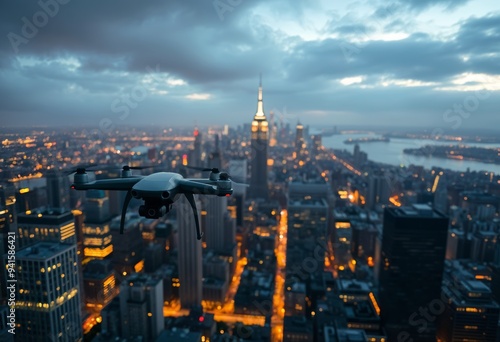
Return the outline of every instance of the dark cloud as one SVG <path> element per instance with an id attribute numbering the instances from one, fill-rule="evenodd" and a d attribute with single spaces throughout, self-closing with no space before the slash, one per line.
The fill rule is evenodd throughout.
<path id="1" fill-rule="evenodd" d="M 263 71 L 266 111 L 287 107 L 291 115 L 305 115 L 316 122 L 367 118 L 365 122 L 380 122 L 382 117 L 394 121 L 403 112 L 416 118 L 412 121 L 421 125 L 435 122 L 443 109 L 462 98 L 464 93 L 439 92 L 430 87 L 403 88 L 395 86 L 379 87 L 380 78 L 419 80 L 425 82 L 446 82 L 465 72 L 499 74 L 500 14 L 462 21 L 457 36 L 449 40 L 440 40 L 425 33 L 416 33 L 403 40 L 358 42 L 379 27 L 389 31 L 405 25 L 408 15 L 432 5 L 451 6 L 451 1 L 396 1 L 378 8 L 374 15 L 378 20 L 364 20 L 355 13 L 332 13 L 330 21 L 323 32 L 339 38 L 306 41 L 297 36 L 286 36 L 278 25 L 264 24 L 256 10 L 262 6 L 269 6 L 271 15 L 305 21 L 306 2 L 291 3 L 283 0 L 242 1 L 226 10 L 214 8 L 214 1 L 158 0 L 143 2 L 130 0 L 98 2 L 70 0 L 32 36 L 14 49 L 11 43 L 13 35 L 23 36 L 24 18 L 32 23 L 42 9 L 38 2 L 22 2 L 5 0 L 0 5 L 0 92 L 2 99 L 0 114 L 6 126 L 22 122 L 68 123 L 96 125 L 105 117 L 117 124 L 158 122 L 168 125 L 199 123 L 238 124 L 249 121 L 254 113 L 258 73 Z M 111 106 L 117 99 L 121 101 L 137 87 L 146 88 L 147 96 L 135 106 L 125 120 Z M 364 75 L 363 85 L 378 87 L 363 89 L 358 85 L 343 86 L 338 82 L 343 78 Z M 189 101 L 185 96 L 194 93 L 211 94 L 211 101 Z M 173 86 L 166 83 L 168 77 L 183 79 L 188 85 Z M 152 70 L 158 78 L 152 85 L 143 82 Z M 54 4 L 58 0 L 42 0 L 44 4 Z M 492 96 L 491 102 L 498 104 L 498 99 Z M 457 5 L 467 1 L 453 1 Z"/>
<path id="2" fill-rule="evenodd" d="M 380 18 L 387 18 L 397 14 L 403 11 L 408 10 L 419 12 L 434 6 L 439 6 L 444 7 L 448 10 L 452 10 L 465 4 L 472 0 L 393 0 L 388 2 L 384 0 L 381 5 L 377 9 L 374 14 L 376 16 Z"/>

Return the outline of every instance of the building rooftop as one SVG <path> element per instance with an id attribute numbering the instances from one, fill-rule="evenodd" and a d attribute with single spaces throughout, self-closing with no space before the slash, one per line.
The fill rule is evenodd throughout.
<path id="1" fill-rule="evenodd" d="M 73 213 L 69 210 L 61 208 L 53 208 L 41 207 L 35 209 L 24 212 L 18 214 L 18 222 L 22 224 L 40 224 L 42 223 L 46 225 L 60 225 L 68 222 L 74 220 Z"/>
<path id="2" fill-rule="evenodd" d="M 21 259 L 38 260 L 42 260 L 53 257 L 57 254 L 64 252 L 72 248 L 76 248 L 76 245 L 66 244 L 61 243 L 39 242 L 30 247 L 19 250 L 16 254 L 16 258 Z"/>
<path id="3" fill-rule="evenodd" d="M 430 207 L 429 205 L 425 204 L 414 204 L 410 206 L 395 208 L 386 208 L 397 216 L 402 217 L 415 217 L 426 218 L 424 217 L 433 218 L 445 218 L 446 216 Z"/>
<path id="4" fill-rule="evenodd" d="M 198 342 L 201 340 L 202 334 L 201 332 L 193 332 L 188 329 L 179 329 L 174 327 L 170 329 L 162 331 L 156 340 L 156 342 L 172 341 L 185 342 Z"/>
<path id="5" fill-rule="evenodd" d="M 130 276 L 124 280 L 122 284 L 127 284 L 130 286 L 138 287 L 153 286 L 157 285 L 162 279 L 145 274 L 139 273 L 135 273 Z"/>
<path id="6" fill-rule="evenodd" d="M 339 293 L 348 292 L 355 292 L 368 293 L 372 290 L 370 290 L 370 286 L 368 283 L 360 281 L 353 279 L 342 279 L 338 278 L 337 283 Z"/>

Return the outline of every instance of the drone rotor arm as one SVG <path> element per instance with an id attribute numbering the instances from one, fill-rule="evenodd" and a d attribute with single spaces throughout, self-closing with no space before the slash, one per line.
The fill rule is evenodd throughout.
<path id="1" fill-rule="evenodd" d="M 218 190 L 216 186 L 214 185 L 209 184 L 200 182 L 196 180 L 188 180 L 184 179 L 178 181 L 178 185 L 182 193 L 188 194 L 189 193 L 194 194 L 192 193 L 199 194 L 209 194 L 216 195 L 218 194 Z"/>
<path id="2" fill-rule="evenodd" d="M 110 179 L 98 180 L 86 183 L 73 183 L 71 187 L 77 190 L 88 190 L 92 189 L 99 190 L 122 190 L 127 191 L 131 189 L 135 184 L 143 178 L 142 176 L 133 176 L 135 177 Z"/>

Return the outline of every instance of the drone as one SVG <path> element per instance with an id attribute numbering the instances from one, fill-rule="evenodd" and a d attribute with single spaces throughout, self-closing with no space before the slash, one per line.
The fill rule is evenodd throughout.
<path id="1" fill-rule="evenodd" d="M 78 167 L 68 172 L 68 174 L 74 174 L 74 181 L 70 188 L 77 190 L 108 190 L 127 191 L 121 212 L 120 229 L 120 234 L 123 234 L 125 217 L 128 206 L 132 198 L 144 200 L 144 204 L 139 207 L 139 215 L 146 218 L 157 219 L 169 212 L 173 203 L 183 194 L 191 206 L 195 220 L 197 239 L 201 240 L 202 236 L 194 194 L 224 196 L 230 196 L 233 192 L 231 180 L 227 172 L 222 172 L 217 168 L 202 168 L 191 166 L 185 167 L 202 171 L 210 171 L 209 178 L 185 178 L 180 174 L 172 172 L 159 172 L 145 176 L 132 174 L 132 170 L 148 169 L 152 166 L 141 167 L 123 166 L 120 178 L 116 178 L 90 181 L 86 171 L 95 171 L 88 168 L 98 165 L 93 164 L 86 167 Z"/>

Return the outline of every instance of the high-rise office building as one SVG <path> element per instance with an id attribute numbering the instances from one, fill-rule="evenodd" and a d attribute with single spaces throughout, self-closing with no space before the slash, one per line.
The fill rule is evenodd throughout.
<path id="1" fill-rule="evenodd" d="M 0 341 L 5 342 L 14 342 L 14 336 L 16 335 L 11 332 L 15 332 L 15 313 L 13 317 L 8 306 L 0 306 Z M 11 315 L 11 318 L 7 317 Z M 12 322 L 11 320 L 12 317 Z"/>
<path id="2" fill-rule="evenodd" d="M 70 210 L 70 186 L 68 176 L 64 175 L 57 171 L 52 169 L 47 171 L 46 175 L 47 205 L 50 208 L 59 208 L 65 210 Z"/>
<path id="3" fill-rule="evenodd" d="M 60 341 L 74 342 L 82 340 L 82 333 L 78 269 L 76 249 L 76 244 L 68 244 L 40 242 L 32 246 L 18 251 L 16 255 L 17 273 L 16 271 L 18 289 L 16 307 L 16 339 L 23 342 Z"/>
<path id="4" fill-rule="evenodd" d="M 299 165 L 300 166 L 302 166 L 305 161 L 306 153 L 307 153 L 306 146 L 306 142 L 304 138 L 304 126 L 298 121 L 295 130 L 295 148 L 294 155 L 295 159 Z"/>
<path id="5" fill-rule="evenodd" d="M 86 222 L 93 223 L 101 223 L 111 219 L 109 199 L 106 195 L 105 190 L 88 190 L 85 205 L 85 210 Z"/>
<path id="6" fill-rule="evenodd" d="M 181 196 L 175 205 L 175 209 L 178 227 L 178 262 L 180 286 L 179 291 L 180 301 L 183 308 L 189 309 L 195 306 L 201 305 L 202 295 L 202 250 L 201 241 L 197 239 L 195 227 L 195 221 L 192 210 L 185 196 Z M 195 195 L 195 201 L 198 209 L 200 207 L 199 201 Z"/>
<path id="7" fill-rule="evenodd" d="M 224 219 L 227 212 L 227 197 L 210 196 L 206 196 L 203 200 L 206 213 L 204 217 L 205 228 L 204 226 L 206 244 L 207 248 L 211 249 L 217 252 L 223 251 L 225 247 L 224 242 L 225 228 L 224 223 Z"/>
<path id="8" fill-rule="evenodd" d="M 304 139 L 304 126 L 298 120 L 297 125 L 295 128 L 295 153 L 296 151 L 298 155 L 300 151 L 301 151 L 305 142 Z"/>
<path id="9" fill-rule="evenodd" d="M 399 332 L 406 331 L 416 341 L 427 341 L 435 336 L 435 327 L 432 322 L 428 324 L 427 329 L 419 329 L 410 323 L 409 317 L 420 308 L 425 307 L 432 301 L 440 297 L 445 255 L 448 226 L 448 218 L 427 205 L 416 204 L 411 207 L 385 208 L 384 215 L 382 246 L 380 260 L 379 294 L 380 298 L 381 317 L 386 327 L 389 339 L 397 340 Z"/>
<path id="10" fill-rule="evenodd" d="M 41 208 L 28 211 L 18 215 L 18 247 L 21 248 L 43 241 L 52 242 L 61 242 L 65 243 L 76 244 L 75 223 L 73 213 L 69 210 L 57 208 L 47 208 Z"/>
<path id="11" fill-rule="evenodd" d="M 472 234 L 471 243 L 471 247 L 470 256 L 472 260 L 479 262 L 493 262 L 494 260 L 496 247 L 498 238 L 496 232 L 490 231 L 477 231 Z"/>
<path id="12" fill-rule="evenodd" d="M 112 236 L 110 225 L 110 221 L 106 221 L 101 223 L 83 223 L 83 244 L 84 258 L 91 259 L 104 259 L 110 256 L 113 251 Z"/>
<path id="13" fill-rule="evenodd" d="M 268 198 L 268 172 L 267 168 L 268 130 L 268 123 L 263 109 L 262 86 L 262 82 L 260 82 L 258 94 L 258 102 L 257 111 L 254 117 L 251 127 L 251 168 L 250 193 L 251 197 L 266 199 Z"/>
<path id="14" fill-rule="evenodd" d="M 322 143 L 322 135 L 320 134 L 315 134 L 312 138 L 313 150 L 312 148 L 313 152 L 314 155 L 318 155 L 321 151 L 323 146 Z"/>
<path id="15" fill-rule="evenodd" d="M 112 235 L 110 226 L 111 220 L 109 200 L 104 191 L 100 190 L 89 190 L 87 193 L 87 198 L 85 204 L 85 220 L 83 224 L 83 243 L 84 257 L 88 259 L 103 259 L 109 257 L 113 251 L 112 239 Z"/>
<path id="16" fill-rule="evenodd" d="M 194 133 L 193 131 L 194 139 L 194 148 L 193 148 L 189 162 L 190 165 L 199 167 L 202 166 L 202 135 L 198 128 L 195 128 Z"/>
<path id="17" fill-rule="evenodd" d="M 324 265 L 324 257 L 328 224 L 329 207 L 328 200 L 329 189 L 327 183 L 302 183 L 294 182 L 289 184 L 288 201 L 288 230 L 286 260 L 287 278 L 294 275 L 301 277 L 302 263 L 307 259 L 314 260 L 316 267 L 309 273 L 322 273 Z"/>
<path id="18" fill-rule="evenodd" d="M 124 280 L 120 286 L 120 308 L 122 324 L 122 336 L 127 339 L 141 337 L 141 340 L 147 342 L 155 341 L 164 328 L 163 305 L 163 280 L 160 278 L 154 278 L 150 276 L 142 274 L 134 274 Z"/>
<path id="19" fill-rule="evenodd" d="M 126 216 L 123 234 L 120 234 L 120 217 L 113 219 L 110 226 L 112 235 L 113 247 L 112 262 L 118 277 L 124 277 L 135 272 L 141 272 L 144 267 L 144 246 L 141 232 L 142 218 L 134 213 L 128 213 Z"/>
<path id="20" fill-rule="evenodd" d="M 499 305 L 493 300 L 491 291 L 483 282 L 476 280 L 458 280 L 449 282 L 443 286 L 443 301 L 441 304 L 444 308 L 444 312 L 439 316 L 438 331 L 437 335 L 440 340 L 449 342 L 462 341 L 473 341 L 496 342 L 500 309 Z"/>
<path id="21" fill-rule="evenodd" d="M 110 260 L 101 260 L 95 259 L 87 263 L 85 269 L 82 280 L 84 291 L 84 299 L 87 309 L 99 313 L 115 296 L 117 292 L 115 275 L 113 267 Z"/>
<path id="22" fill-rule="evenodd" d="M 243 225 L 244 208 L 245 197 L 246 199 L 247 188 L 245 185 L 233 183 L 233 192 L 232 199 L 234 200 L 236 207 L 236 223 L 239 227 Z M 237 181 L 247 183 L 247 159 L 233 159 L 229 161 L 229 173 L 233 178 L 239 180 Z"/>
<path id="23" fill-rule="evenodd" d="M 366 199 L 366 204 L 368 208 L 372 210 L 376 208 L 377 205 L 385 205 L 389 203 L 390 191 L 389 184 L 386 178 L 381 174 L 373 174 L 369 176 L 368 183 L 368 191 Z"/>
<path id="24" fill-rule="evenodd" d="M 0 186 L 0 260 L 8 251 L 9 233 L 17 233 L 17 213 L 15 205 L 16 201 L 14 187 L 10 186 Z M 6 297 L 6 287 L 2 285 L 6 284 L 5 273 L 3 271 L 5 268 L 3 264 L 0 273 L 0 284 L 2 284 L 0 290 L 0 305 Z"/>

